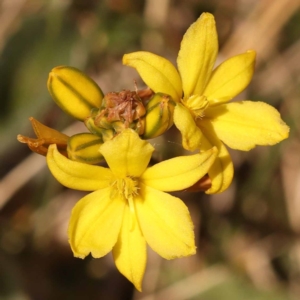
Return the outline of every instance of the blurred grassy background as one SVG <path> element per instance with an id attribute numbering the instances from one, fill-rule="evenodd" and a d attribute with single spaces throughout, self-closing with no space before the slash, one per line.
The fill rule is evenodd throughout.
<path id="1" fill-rule="evenodd" d="M 32 300 L 76 299 L 195 300 L 257 300 L 270 299 L 275 300 L 300 299 L 300 110 L 300 0 L 172 0 L 0 0 L 0 135 L 1 139 L 0 226 L 0 299 Z M 189 207 L 195 226 L 198 249 L 197 256 L 171 261 L 165 261 L 149 250 L 148 268 L 145 275 L 143 293 L 136 292 L 130 283 L 116 271 L 111 255 L 96 260 L 89 258 L 82 260 L 74 258 L 68 244 L 66 230 L 71 208 L 84 193 L 65 189 L 54 180 L 45 166 L 44 158 L 34 154 L 16 140 L 17 133 L 34 136 L 27 117 L 32 116 L 49 126 L 72 133 L 80 131 L 83 127 L 61 112 L 48 95 L 46 84 L 49 71 L 57 65 L 70 65 L 81 69 L 94 78 L 104 92 L 134 89 L 134 79 L 142 89 L 143 85 L 135 71 L 121 65 L 122 54 L 142 49 L 154 52 L 175 62 L 181 39 L 186 30 L 205 10 L 215 15 L 219 36 L 220 52 L 218 62 L 249 49 L 255 49 L 258 54 L 255 76 L 251 84 L 239 99 L 262 100 L 276 107 L 291 128 L 290 138 L 275 147 L 259 147 L 249 152 L 231 151 L 237 173 L 231 188 L 221 195 L 208 196 L 202 193 L 178 193 Z M 178 154 L 180 140 L 175 130 L 171 130 L 166 139 L 158 139 L 155 144 L 163 151 L 165 157 Z"/>

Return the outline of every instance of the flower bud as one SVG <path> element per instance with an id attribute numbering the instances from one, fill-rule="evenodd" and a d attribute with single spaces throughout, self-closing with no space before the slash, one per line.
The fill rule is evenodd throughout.
<path id="1" fill-rule="evenodd" d="M 95 135 L 99 136 L 103 141 L 104 142 L 113 138 L 115 134 L 115 131 L 112 125 L 113 124 L 106 121 L 108 120 L 104 117 L 101 118 L 101 122 L 97 122 L 97 124 L 95 124 L 95 116 L 97 116 L 97 111 L 99 114 L 99 110 L 92 110 L 91 116 L 87 118 L 86 118 L 84 122 L 89 131 Z"/>
<path id="2" fill-rule="evenodd" d="M 72 160 L 88 164 L 96 164 L 100 162 L 103 158 L 103 157 L 99 151 L 99 147 L 104 143 L 100 137 L 90 133 L 80 133 L 70 137 L 69 139 L 67 148 L 68 158 Z"/>
<path id="3" fill-rule="evenodd" d="M 144 139 L 150 139 L 158 136 L 162 134 L 167 130 L 173 125 L 173 116 L 175 105 L 175 103 L 169 95 L 164 94 L 160 93 L 156 93 L 152 97 L 147 104 L 146 108 L 145 125 L 145 129 L 144 133 L 141 137 Z"/>
<path id="4" fill-rule="evenodd" d="M 60 66 L 55 68 L 50 72 L 47 85 L 50 93 L 54 100 L 60 108 L 70 115 L 79 120 L 82 121 L 89 116 L 92 108 L 99 108 L 101 105 L 103 97 L 102 91 L 94 81 L 76 68 L 65 66 Z"/>

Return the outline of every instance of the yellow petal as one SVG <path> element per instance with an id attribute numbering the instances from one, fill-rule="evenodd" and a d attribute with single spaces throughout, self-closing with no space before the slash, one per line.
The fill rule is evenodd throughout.
<path id="1" fill-rule="evenodd" d="M 254 72 L 255 60 L 256 55 L 254 51 L 249 50 L 245 53 L 235 56 L 229 59 L 224 62 L 214 70 L 210 79 L 203 93 L 206 96 L 210 103 L 210 105 L 223 103 L 230 100 L 241 92 L 247 87 L 251 80 Z"/>
<path id="2" fill-rule="evenodd" d="M 72 211 L 68 232 L 70 244 L 75 257 L 85 258 L 90 252 L 94 258 L 102 257 L 112 250 L 117 241 L 122 222 L 124 210 L 126 203 L 122 198 L 117 196 L 111 199 L 111 188 L 109 187 L 89 194 L 80 200 L 75 206 Z"/>
<path id="3" fill-rule="evenodd" d="M 174 123 L 177 128 L 178 128 L 182 135 L 182 144 L 184 148 L 188 150 L 193 151 L 200 148 L 200 144 L 202 136 L 202 132 L 201 131 L 197 126 L 192 115 L 188 109 L 182 105 L 181 104 L 177 104 L 174 110 Z"/>
<path id="4" fill-rule="evenodd" d="M 227 150 L 223 143 L 219 140 L 214 131 L 209 121 L 198 121 L 198 125 L 200 123 L 203 134 L 201 142 L 201 150 L 205 150 L 209 149 L 213 146 L 217 147 L 218 151 L 218 155 L 213 164 L 208 172 L 208 174 L 212 182 L 211 188 L 206 191 L 207 194 L 221 193 L 227 189 L 231 183 L 233 178 L 234 170 L 232 161 L 230 155 Z"/>
<path id="5" fill-rule="evenodd" d="M 127 176 L 138 177 L 144 172 L 150 160 L 152 153 L 154 149 L 149 143 L 139 138 L 137 133 L 130 129 L 127 129 L 109 141 L 107 141 L 100 147 L 100 151 L 106 160 L 106 161 L 114 175 L 120 178 Z"/>
<path id="6" fill-rule="evenodd" d="M 217 148 L 213 148 L 209 150 L 200 154 L 178 157 L 161 162 L 147 169 L 140 178 L 144 184 L 153 188 L 163 191 L 175 191 L 182 190 L 191 186 L 199 180 L 207 173 L 214 161 L 217 155 Z"/>
<path id="7" fill-rule="evenodd" d="M 180 77 L 176 69 L 172 63 L 166 59 L 152 53 L 140 51 L 127 54 L 123 55 L 123 64 L 131 67 L 135 68 L 145 83 L 156 93 L 161 92 L 170 95 L 173 99 L 173 100 L 178 102 L 182 96 L 182 86 Z"/>
<path id="8" fill-rule="evenodd" d="M 246 151 L 251 149 L 257 145 L 273 145 L 287 138 L 289 134 L 289 128 L 282 120 L 278 111 L 268 104 L 262 102 L 240 101 L 209 108 L 206 112 L 206 117 L 210 119 L 212 125 L 216 133 L 221 140 L 231 148 Z"/>
<path id="9" fill-rule="evenodd" d="M 194 94 L 199 94 L 201 95 L 209 79 L 212 72 L 218 51 L 218 39 L 213 15 L 203 12 L 196 22 L 191 25 L 185 34 L 181 43 L 181 47 L 178 56 L 177 61 L 179 72 L 181 76 L 184 94 L 184 97 L 187 98 Z"/>
<path id="10" fill-rule="evenodd" d="M 49 92 L 58 106 L 70 115 L 82 121 L 89 116 L 92 108 L 99 108 L 101 105 L 103 94 L 101 90 L 94 81 L 79 70 L 75 68 L 66 66 L 60 66 L 55 68 L 50 72 L 47 85 Z"/>
<path id="11" fill-rule="evenodd" d="M 68 159 L 59 153 L 55 145 L 50 145 L 47 155 L 47 163 L 50 170 L 54 177 L 63 185 L 70 188 L 78 190 L 87 191 L 91 191 L 103 188 L 108 186 L 113 175 L 111 171 L 107 168 L 85 164 L 85 163 L 76 162 Z"/>
<path id="12" fill-rule="evenodd" d="M 173 259 L 179 257 L 194 255 L 196 251 L 194 240 L 193 224 L 188 210 L 184 203 L 180 199 L 142 184 L 140 184 L 140 199 L 135 199 L 137 213 L 142 232 L 146 240 L 150 247 L 165 259 Z"/>
<path id="13" fill-rule="evenodd" d="M 131 212 L 128 205 L 126 205 L 121 229 L 118 239 L 117 243 L 113 249 L 113 256 L 117 267 L 120 272 L 130 281 L 134 284 L 137 290 L 141 291 L 142 280 L 144 275 L 147 259 L 147 253 L 146 242 L 143 236 L 138 222 L 135 214 Z"/>

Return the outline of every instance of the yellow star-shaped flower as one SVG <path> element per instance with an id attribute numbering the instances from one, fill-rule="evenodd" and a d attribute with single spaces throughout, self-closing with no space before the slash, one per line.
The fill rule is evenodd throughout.
<path id="1" fill-rule="evenodd" d="M 197 21 L 190 26 L 183 38 L 177 60 L 178 70 L 169 61 L 164 58 L 148 52 L 136 52 L 124 55 L 123 64 L 136 68 L 145 83 L 155 92 L 160 92 L 171 95 L 177 103 L 174 113 L 174 123 L 181 132 L 183 147 L 192 151 L 196 149 L 206 150 L 215 145 L 219 150 L 218 157 L 208 173 L 213 185 L 206 193 L 218 193 L 224 191 L 231 183 L 233 176 L 233 167 L 231 158 L 223 142 L 231 148 L 246 151 L 258 145 L 273 145 L 288 137 L 289 127 L 281 120 L 279 112 L 269 105 L 261 102 L 242 101 L 227 103 L 234 97 L 246 88 L 253 76 L 255 59 L 255 52 L 251 50 L 239 55 L 230 58 L 213 70 L 218 52 L 218 40 L 214 17 L 208 13 L 203 13 Z"/>
<path id="2" fill-rule="evenodd" d="M 94 191 L 83 198 L 76 204 L 72 212 L 68 231 L 70 245 L 76 257 L 85 258 L 90 252 L 95 259 L 101 257 L 112 251 L 116 265 L 120 272 L 132 282 L 138 290 L 141 290 L 141 284 L 147 260 L 146 243 L 161 256 L 167 259 L 192 255 L 196 251 L 194 240 L 193 225 L 187 208 L 180 199 L 170 195 L 164 192 L 182 190 L 191 186 L 206 174 L 217 156 L 217 151 L 215 147 L 203 153 L 188 156 L 178 157 L 159 163 L 147 169 L 154 148 L 147 142 L 140 139 L 137 133 L 130 129 L 126 129 L 120 134 L 100 146 L 100 151 L 110 168 L 90 165 L 70 160 L 59 153 L 55 145 L 50 145 L 47 156 L 47 163 L 51 172 L 58 181 L 69 188 L 86 191 Z"/>

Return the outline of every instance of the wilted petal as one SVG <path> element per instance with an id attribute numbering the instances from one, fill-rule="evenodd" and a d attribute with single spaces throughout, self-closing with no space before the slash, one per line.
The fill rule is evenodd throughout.
<path id="1" fill-rule="evenodd" d="M 41 139 L 45 139 L 47 141 L 52 141 L 52 143 L 59 144 L 66 144 L 68 141 L 69 137 L 66 135 L 60 132 L 41 123 L 32 117 L 29 118 L 33 129 L 37 137 Z"/>
<path id="2" fill-rule="evenodd" d="M 289 128 L 282 120 L 278 111 L 268 104 L 262 102 L 240 101 L 209 108 L 206 112 L 206 118 L 209 118 L 214 130 L 220 139 L 231 148 L 246 151 L 251 149 L 257 145 L 273 145 L 287 138 L 289 134 Z"/>
<path id="3" fill-rule="evenodd" d="M 123 55 L 123 64 L 131 67 L 135 68 L 145 83 L 156 93 L 161 92 L 170 95 L 173 99 L 173 100 L 178 102 L 182 96 L 182 88 L 181 79 L 176 69 L 172 63 L 166 59 L 162 57 L 149 52 L 140 51 L 127 54 Z"/>
<path id="4" fill-rule="evenodd" d="M 181 76 L 184 94 L 185 99 L 193 94 L 197 94 L 201 95 L 209 79 L 212 72 L 218 51 L 218 39 L 213 15 L 203 12 L 196 22 L 191 25 L 185 34 L 181 43 L 181 47 L 178 56 L 177 61 L 179 72 Z"/>
<path id="5" fill-rule="evenodd" d="M 55 145 L 50 145 L 47 155 L 47 163 L 50 170 L 53 176 L 63 185 L 70 188 L 78 190 L 87 191 L 91 191 L 101 189 L 109 186 L 110 181 L 113 175 L 111 171 L 107 168 L 85 164 L 85 163 L 76 162 L 69 159 L 60 154 Z"/>
<path id="6" fill-rule="evenodd" d="M 150 160 L 152 153 L 154 149 L 149 143 L 139 138 L 137 133 L 130 129 L 127 129 L 115 137 L 111 140 L 107 141 L 101 146 L 99 151 L 104 157 L 111 170 L 117 177 L 121 178 L 126 176 L 139 177 L 145 170 Z"/>
<path id="7" fill-rule="evenodd" d="M 231 183 L 233 178 L 234 172 L 233 164 L 229 153 L 224 145 L 219 139 L 216 135 L 212 126 L 208 121 L 200 120 L 202 121 L 198 121 L 198 124 L 201 124 L 201 128 L 203 135 L 201 142 L 201 150 L 205 150 L 209 149 L 213 146 L 217 147 L 218 151 L 218 155 L 213 164 L 208 172 L 208 174 L 211 180 L 211 188 L 206 191 L 207 194 L 221 193 L 228 188 Z"/>
<path id="8" fill-rule="evenodd" d="M 111 195 L 111 188 L 109 187 L 89 194 L 80 200 L 73 208 L 68 230 L 69 240 L 74 256 L 81 258 L 86 257 L 90 252 L 94 258 L 102 257 L 112 250 L 117 241 L 123 218 L 124 208 L 126 204 L 125 200 L 117 195 L 112 200 Z"/>
<path id="9" fill-rule="evenodd" d="M 147 258 L 146 243 L 145 239 L 142 234 L 140 227 L 135 214 L 131 212 L 128 205 L 126 205 L 124 213 L 122 225 L 118 240 L 113 250 L 113 255 L 116 265 L 118 269 L 126 278 L 132 282 L 139 291 L 141 291 L 141 286 L 146 266 Z"/>
<path id="10" fill-rule="evenodd" d="M 202 132 L 201 131 L 197 126 L 195 122 L 193 117 L 190 112 L 187 108 L 180 104 L 177 104 L 174 110 L 174 123 L 175 125 L 181 133 L 182 137 L 182 143 L 184 148 L 188 150 L 193 151 L 200 148 L 200 144 L 202 136 Z"/>
<path id="11" fill-rule="evenodd" d="M 209 150 L 200 154 L 178 157 L 161 162 L 147 169 L 141 177 L 142 182 L 146 185 L 159 190 L 164 191 L 173 191 L 182 190 L 191 186 L 199 180 L 208 172 L 214 161 L 216 157 L 218 152 L 216 148 L 213 148 Z"/>
<path id="12" fill-rule="evenodd" d="M 17 137 L 18 141 L 22 143 L 26 143 L 32 151 L 45 156 L 47 155 L 49 145 L 56 144 L 60 152 L 66 156 L 67 156 L 66 150 L 69 138 L 68 136 L 60 132 L 41 123 L 32 117 L 29 118 L 29 119 L 36 135 L 37 139 L 24 136 L 19 134 Z"/>
<path id="13" fill-rule="evenodd" d="M 214 70 L 210 79 L 203 93 L 206 96 L 210 103 L 210 105 L 223 103 L 230 100 L 241 92 L 247 87 L 251 80 L 254 72 L 255 61 L 256 53 L 250 50 L 245 53 L 235 56 L 229 59 L 224 62 Z"/>
<path id="14" fill-rule="evenodd" d="M 135 200 L 137 213 L 142 232 L 146 240 L 150 247 L 165 259 L 171 259 L 179 257 L 188 256 L 195 254 L 196 250 L 194 242 L 193 224 L 188 209 L 181 200 L 168 194 L 146 186 L 141 183 L 140 198 Z"/>

